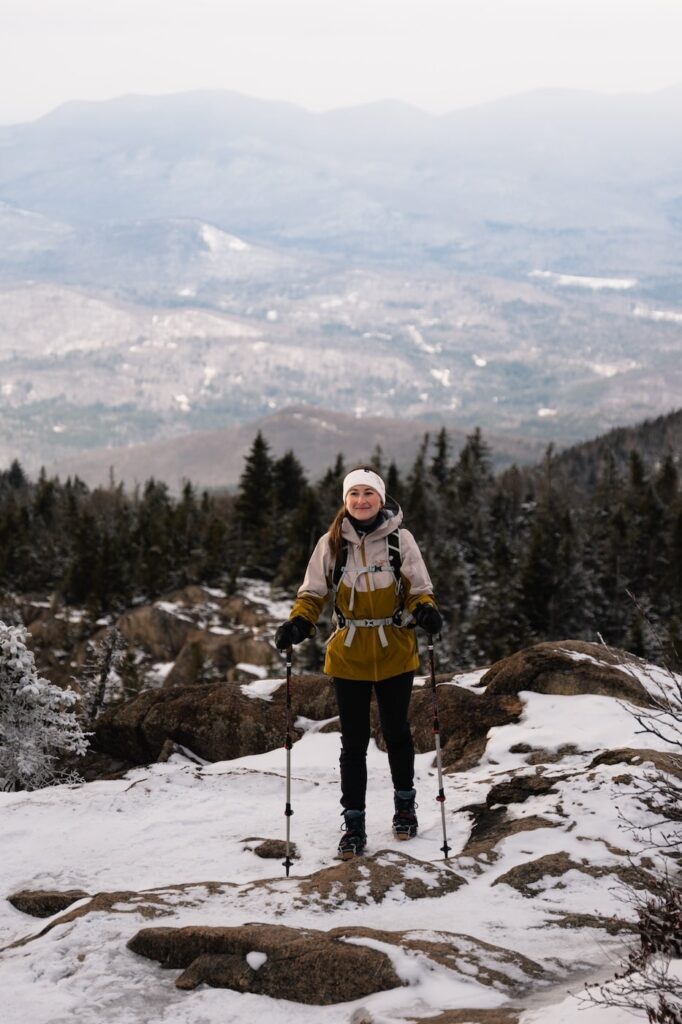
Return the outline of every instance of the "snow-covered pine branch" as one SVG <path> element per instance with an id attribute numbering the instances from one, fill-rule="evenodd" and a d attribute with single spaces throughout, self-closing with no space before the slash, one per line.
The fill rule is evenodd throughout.
<path id="1" fill-rule="evenodd" d="M 126 641 L 118 628 L 114 626 L 108 629 L 99 641 L 89 641 L 86 645 L 87 660 L 80 677 L 81 697 L 85 719 L 89 723 L 93 723 L 109 701 L 113 699 L 120 699 L 123 694 L 123 685 L 119 671 L 127 650 Z"/>
<path id="2" fill-rule="evenodd" d="M 49 784 L 55 778 L 55 763 L 60 753 L 84 754 L 87 748 L 86 738 L 74 712 L 70 710 L 79 697 L 70 689 L 63 690 L 38 675 L 33 653 L 26 646 L 26 629 L 22 626 L 9 626 L 0 620 L 0 789 L 7 791 L 23 789 L 37 789 Z"/>

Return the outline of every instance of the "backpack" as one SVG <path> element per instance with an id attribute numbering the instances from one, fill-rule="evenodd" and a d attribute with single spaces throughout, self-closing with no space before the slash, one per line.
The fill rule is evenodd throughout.
<path id="1" fill-rule="evenodd" d="M 404 607 L 404 587 L 401 574 L 402 558 L 400 535 L 400 529 L 396 528 L 386 536 L 388 562 L 395 579 L 400 600 L 400 605 L 394 614 L 395 624 L 399 626 Z M 334 605 L 334 611 L 339 625 L 342 629 L 346 618 L 336 605 L 336 594 L 347 565 L 349 545 L 348 541 L 344 540 L 332 571 L 330 583 Z"/>

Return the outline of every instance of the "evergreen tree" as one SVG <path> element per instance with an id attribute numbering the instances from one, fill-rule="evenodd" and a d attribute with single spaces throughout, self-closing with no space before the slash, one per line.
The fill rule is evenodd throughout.
<path id="1" fill-rule="evenodd" d="M 668 506 L 672 504 L 677 496 L 679 484 L 679 474 L 674 460 L 672 454 L 668 451 L 656 475 L 654 483 L 654 489 L 658 498 L 663 505 Z"/>
<path id="2" fill-rule="evenodd" d="M 274 462 L 272 467 L 273 487 L 273 495 L 275 508 L 280 514 L 294 511 L 304 499 L 307 482 L 303 467 L 293 452 L 289 450 L 279 459 Z"/>
<path id="3" fill-rule="evenodd" d="M 55 763 L 60 753 L 70 752 L 83 755 L 87 747 L 85 737 L 73 711 L 77 696 L 72 690 L 62 690 L 38 675 L 33 654 L 26 645 L 27 633 L 23 626 L 11 627 L 0 621 L 0 790 L 37 789 L 48 784 L 55 778 Z"/>
<path id="4" fill-rule="evenodd" d="M 23 469 L 17 459 L 13 459 L 9 469 L 5 475 L 5 478 L 10 488 L 17 490 L 22 490 L 26 487 L 28 482 Z"/>
<path id="5" fill-rule="evenodd" d="M 342 504 L 342 486 L 347 470 L 343 456 L 340 452 L 336 458 L 333 468 L 328 469 L 317 485 L 318 498 L 320 503 L 321 515 L 325 524 L 329 524 Z"/>
<path id="6" fill-rule="evenodd" d="M 379 475 L 383 478 L 385 473 L 383 451 L 381 445 L 377 444 L 374 449 L 368 465 Z"/>
<path id="7" fill-rule="evenodd" d="M 418 536 L 423 536 L 429 529 L 428 520 L 432 505 L 428 491 L 428 484 L 426 462 L 427 453 L 430 439 L 428 432 L 424 437 L 407 480 L 406 488 L 405 507 L 406 520 L 410 523 L 410 528 Z"/>
<path id="8" fill-rule="evenodd" d="M 388 469 L 386 481 L 387 494 L 394 498 L 400 506 L 403 502 L 403 486 L 398 469 L 394 461 L 390 462 Z"/>
<path id="9" fill-rule="evenodd" d="M 117 627 L 112 627 L 106 631 L 99 641 L 89 641 L 86 645 L 86 662 L 80 676 L 81 703 L 86 722 L 93 723 L 102 711 L 111 701 L 121 697 L 121 680 L 118 670 L 127 652 L 127 643 Z"/>
<path id="10" fill-rule="evenodd" d="M 449 461 L 450 451 L 450 442 L 445 428 L 443 427 L 439 432 L 435 441 L 435 453 L 432 459 L 430 470 L 432 476 L 436 482 L 441 488 L 445 486 L 448 481 L 450 469 Z"/>
<path id="11" fill-rule="evenodd" d="M 136 550 L 138 561 L 135 571 L 138 584 L 146 595 L 154 597 L 173 583 L 172 566 L 172 505 L 166 484 L 152 478 L 145 483 L 143 496 L 138 505 L 136 527 L 133 540 Z"/>
<path id="12" fill-rule="evenodd" d="M 275 548 L 277 524 L 274 502 L 275 494 L 273 461 L 269 452 L 269 446 L 259 430 L 245 461 L 245 467 L 240 478 L 235 509 L 235 519 L 243 571 L 265 579 L 271 579 L 274 575 Z"/>

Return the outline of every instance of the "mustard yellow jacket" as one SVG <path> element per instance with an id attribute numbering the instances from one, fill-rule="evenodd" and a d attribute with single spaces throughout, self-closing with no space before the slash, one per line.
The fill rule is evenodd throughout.
<path id="1" fill-rule="evenodd" d="M 396 504 L 384 510 L 385 520 L 368 535 L 358 535 L 348 518 L 343 520 L 342 533 L 348 548 L 347 563 L 337 591 L 335 604 L 346 620 L 390 620 L 401 604 L 399 589 L 390 565 L 387 538 L 402 522 L 402 512 Z M 377 681 L 419 668 L 415 630 L 389 624 L 353 627 L 347 623 L 334 631 L 327 645 L 324 672 L 339 678 Z M 335 561 L 331 554 L 328 533 L 320 538 L 312 555 L 289 618 L 300 616 L 315 624 L 331 591 Z M 415 539 L 407 529 L 399 528 L 404 608 L 411 614 L 419 603 L 435 604 L 429 575 Z"/>

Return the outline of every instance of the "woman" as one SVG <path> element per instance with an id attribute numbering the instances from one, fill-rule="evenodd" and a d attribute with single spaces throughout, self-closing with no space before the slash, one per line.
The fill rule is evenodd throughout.
<path id="1" fill-rule="evenodd" d="M 279 650 L 301 642 L 315 632 L 315 624 L 331 591 L 334 598 L 337 627 L 327 646 L 324 670 L 334 678 L 341 729 L 341 801 L 346 828 L 338 848 L 342 860 L 363 853 L 366 844 L 365 803 L 367 779 L 366 756 L 370 735 L 370 702 L 373 689 L 376 694 L 381 726 L 387 749 L 394 790 L 393 833 L 400 839 L 409 839 L 417 833 L 414 779 L 414 749 L 407 715 L 414 676 L 419 663 L 414 624 L 433 634 L 439 633 L 443 622 L 434 602 L 431 581 L 416 542 L 408 530 L 401 528 L 402 511 L 386 493 L 384 480 L 371 468 L 360 467 L 350 472 L 343 481 L 343 504 L 325 535 L 317 543 L 288 621 L 279 626 L 274 639 Z"/>

